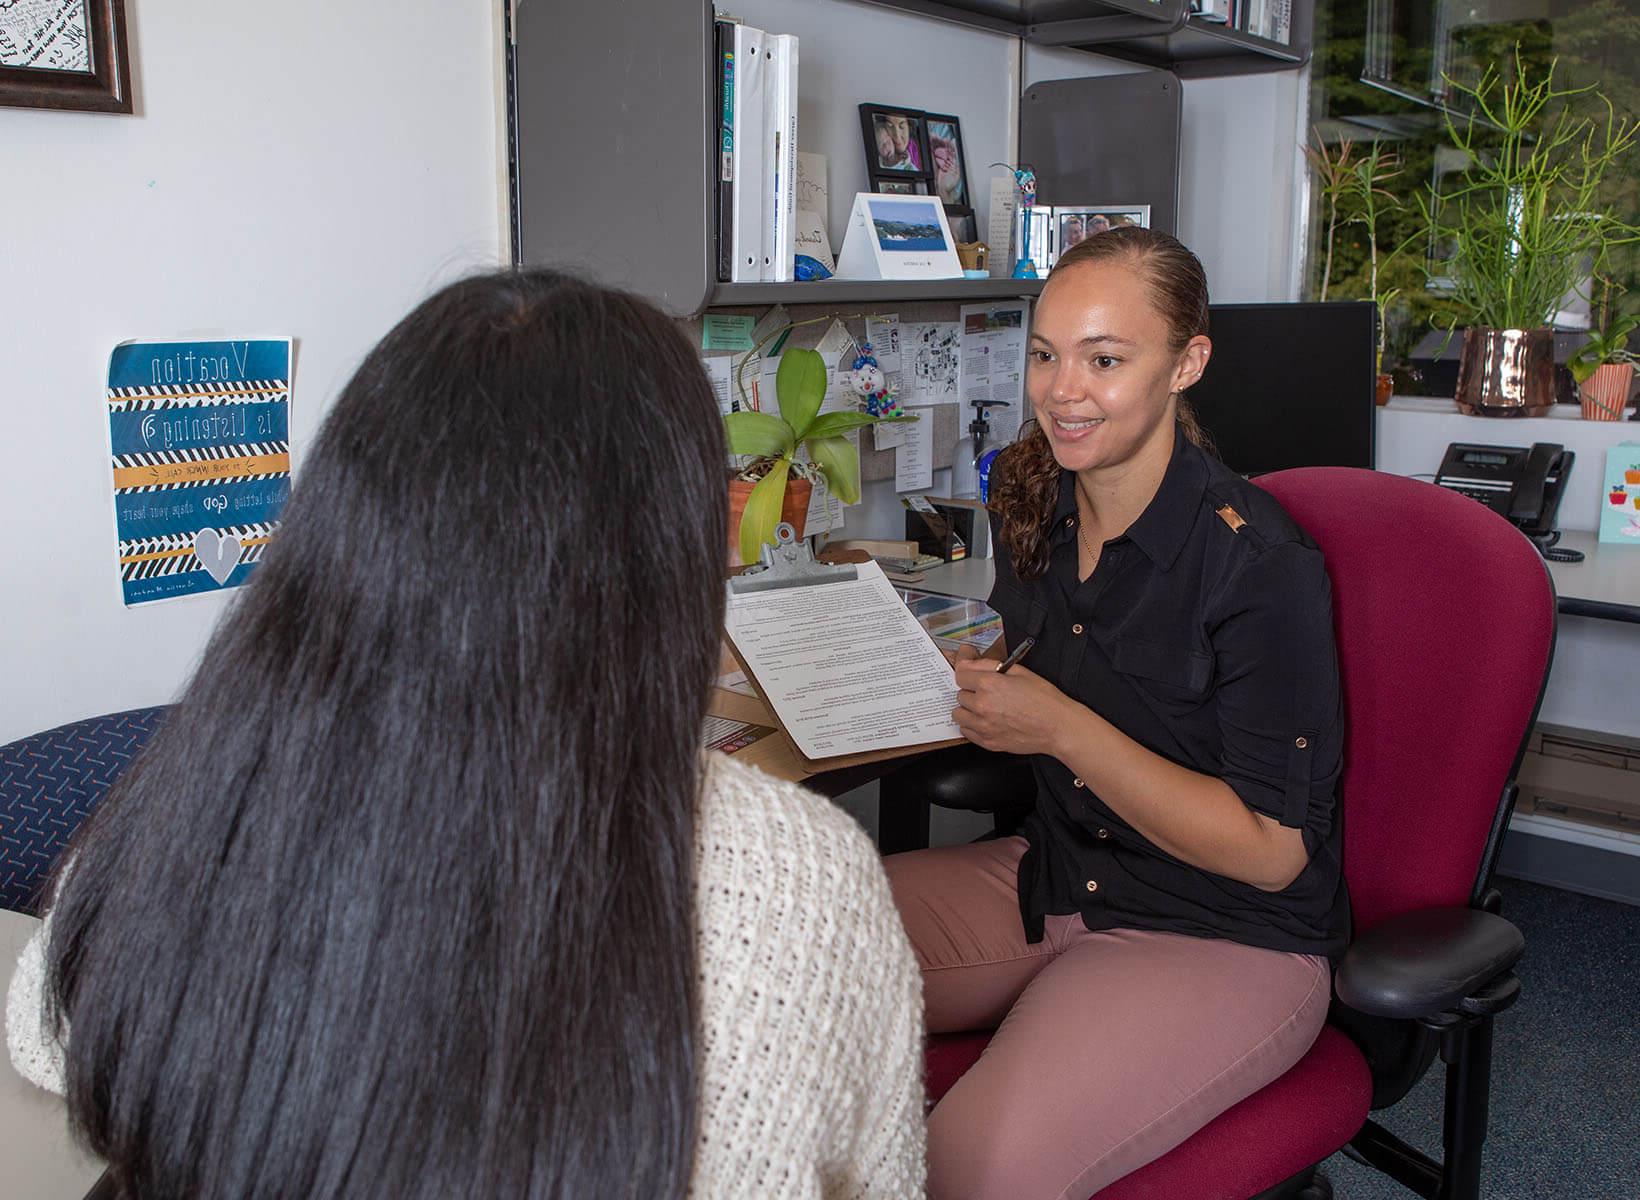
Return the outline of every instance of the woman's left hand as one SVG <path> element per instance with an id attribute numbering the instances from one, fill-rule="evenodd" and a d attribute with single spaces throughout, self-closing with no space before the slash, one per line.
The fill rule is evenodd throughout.
<path id="1" fill-rule="evenodd" d="M 955 667 L 959 704 L 952 717 L 968 740 L 989 750 L 1017 754 L 1053 754 L 1057 739 L 1081 707 L 1048 681 L 1020 664 L 1001 674 L 994 659 L 960 658 Z"/>

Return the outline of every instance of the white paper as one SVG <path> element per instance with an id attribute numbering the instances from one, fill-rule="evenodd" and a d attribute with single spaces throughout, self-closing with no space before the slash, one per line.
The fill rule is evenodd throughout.
<path id="1" fill-rule="evenodd" d="M 880 423 L 872 427 L 875 447 L 878 450 L 894 449 L 905 445 L 908 436 L 907 432 L 913 422 L 896 422 L 894 423 Z"/>
<path id="2" fill-rule="evenodd" d="M 795 213 L 794 240 L 794 254 L 812 257 L 823 265 L 827 270 L 835 272 L 835 260 L 822 216 L 816 212 L 800 209 Z"/>
<path id="3" fill-rule="evenodd" d="M 798 151 L 797 157 L 797 187 L 796 200 L 798 210 L 818 214 L 823 221 L 829 210 L 829 203 L 826 156 Z"/>
<path id="4" fill-rule="evenodd" d="M 717 400 L 721 415 L 733 412 L 731 397 L 731 369 L 732 361 L 729 356 L 718 355 L 703 358 L 703 364 Z"/>
<path id="5" fill-rule="evenodd" d="M 902 361 L 902 404 L 909 406 L 959 402 L 960 322 L 931 322 L 927 323 L 901 323 L 900 342 Z"/>
<path id="6" fill-rule="evenodd" d="M 1014 441 L 1023 420 L 1025 348 L 1029 325 L 1029 301 L 1016 300 L 963 306 L 960 311 L 961 342 L 959 388 L 963 404 L 984 400 L 1007 402 L 1008 407 L 992 407 L 986 411 L 990 426 L 989 445 L 1004 445 Z"/>
<path id="7" fill-rule="evenodd" d="M 846 327 L 840 320 L 833 318 L 816 347 L 817 351 L 824 355 L 839 355 L 849 351 L 851 357 L 856 348 L 855 340 Z"/>
<path id="8" fill-rule="evenodd" d="M 874 563 L 858 564 L 856 580 L 728 595 L 726 628 L 762 691 L 801 753 L 811 759 L 944 741 L 962 736 L 951 718 L 957 692 L 952 668 Z"/>
<path id="9" fill-rule="evenodd" d="M 989 274 L 994 278 L 1007 278 L 1011 276 L 1014 263 L 1011 243 L 1014 224 L 1014 214 L 1017 203 L 1017 191 L 1013 173 L 993 174 L 990 180 L 990 199 L 986 241 L 990 251 Z"/>
<path id="10" fill-rule="evenodd" d="M 907 431 L 905 441 L 896 452 L 896 492 L 925 491 L 932 486 L 933 464 L 933 413 L 929 408 L 911 411 L 918 419 L 901 426 Z"/>
<path id="11" fill-rule="evenodd" d="M 882 314 L 865 318 L 865 340 L 873 346 L 873 354 L 885 375 L 902 370 L 899 314 Z"/>

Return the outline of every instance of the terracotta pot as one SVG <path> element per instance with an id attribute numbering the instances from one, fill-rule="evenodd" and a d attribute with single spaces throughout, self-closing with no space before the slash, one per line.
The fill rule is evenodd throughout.
<path id="1" fill-rule="evenodd" d="M 1467 415 L 1510 417 L 1539 417 L 1548 415 L 1555 404 L 1553 332 L 1547 326 L 1533 329 L 1495 329 L 1479 327 L 1466 330 L 1460 359 L 1456 396 L 1457 407 Z"/>
<path id="2" fill-rule="evenodd" d="M 1381 373 L 1376 376 L 1376 386 L 1375 397 L 1377 406 L 1381 407 L 1387 405 L 1393 395 L 1393 374 Z"/>
<path id="3" fill-rule="evenodd" d="M 792 524 L 801 539 L 805 530 L 806 518 L 813 485 L 808 479 L 788 478 L 782 505 L 781 520 Z M 732 478 L 729 481 L 729 513 L 728 536 L 729 560 L 731 564 L 740 564 L 739 547 L 739 533 L 742 516 L 755 483 Z"/>
<path id="4" fill-rule="evenodd" d="M 1633 365 L 1626 363 L 1606 363 L 1599 366 L 1591 377 L 1580 385 L 1581 411 L 1584 419 L 1614 421 L 1620 420 L 1627 405 L 1634 371 Z"/>

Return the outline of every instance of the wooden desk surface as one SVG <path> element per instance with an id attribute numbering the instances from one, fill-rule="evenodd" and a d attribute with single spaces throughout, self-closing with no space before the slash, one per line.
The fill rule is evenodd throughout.
<path id="1" fill-rule="evenodd" d="M 34 1200 L 81 1200 L 104 1172 L 101 1163 L 82 1152 L 70 1139 L 63 1100 L 28 1083 L 12 1067 L 9 1055 L 0 1055 L 0 1162 L 3 1166 L 5 1195 Z M 22 948 L 39 924 L 34 918 L 7 910 L 0 910 L 0 979 L 8 983 Z"/>

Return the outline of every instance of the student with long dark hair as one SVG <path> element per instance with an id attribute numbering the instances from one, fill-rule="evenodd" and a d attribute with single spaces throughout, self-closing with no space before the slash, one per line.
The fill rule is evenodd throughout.
<path id="1" fill-rule="evenodd" d="M 9 996 L 10 1046 L 25 1075 L 66 1092 L 72 1123 L 130 1200 L 514 1197 L 912 1196 L 923 1184 L 918 973 L 869 840 L 845 814 L 817 797 L 700 750 L 705 701 L 719 655 L 726 537 L 725 451 L 714 398 L 694 351 L 673 323 L 644 302 L 552 272 L 505 272 L 452 284 L 407 316 L 368 356 L 323 423 L 266 560 L 215 633 L 179 704 L 64 857 L 47 923 L 26 954 Z"/>
<path id="2" fill-rule="evenodd" d="M 886 860 L 897 899 L 923 969 L 929 1030 L 998 1029 L 984 1056 L 939 1102 L 929 1118 L 929 1194 L 937 1200 L 1070 1200 L 1091 1194 L 1163 1153 L 1298 1061 L 1320 1031 L 1330 1000 L 1329 958 L 1343 951 L 1348 923 L 1336 798 L 1343 734 L 1329 582 L 1319 550 L 1274 499 L 1210 455 L 1184 395 L 1209 365 L 1207 278 L 1194 254 L 1169 235 L 1134 226 L 1091 235 L 1058 259 L 1032 318 L 1026 384 L 1036 424 L 1000 457 L 991 507 L 997 526 L 995 606 L 1011 647 L 1035 639 L 1022 664 L 1003 674 L 991 660 L 959 662 L 957 725 L 984 748 L 1029 757 L 1037 788 L 1022 836 L 898 855 Z"/>

